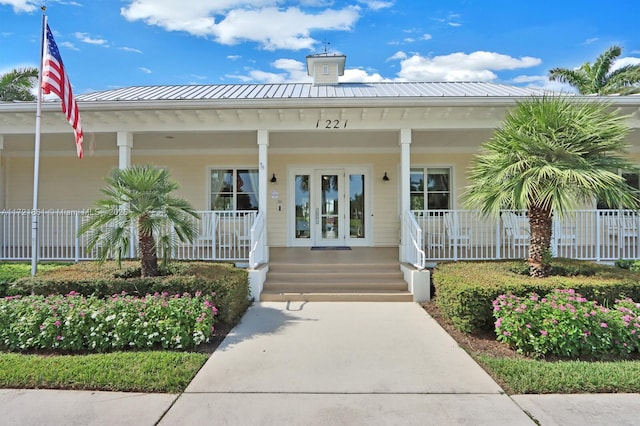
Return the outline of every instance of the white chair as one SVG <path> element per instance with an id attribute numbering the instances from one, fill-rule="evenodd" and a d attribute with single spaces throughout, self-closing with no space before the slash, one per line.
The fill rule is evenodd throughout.
<path id="1" fill-rule="evenodd" d="M 469 247 L 471 236 L 469 227 L 460 227 L 458 217 L 456 214 L 445 212 L 443 216 L 446 236 L 449 246 Z"/>
<path id="2" fill-rule="evenodd" d="M 528 246 L 530 239 L 529 223 L 526 216 L 520 216 L 510 211 L 502 212 L 501 218 L 503 226 L 508 242 L 511 247 L 521 247 Z"/>

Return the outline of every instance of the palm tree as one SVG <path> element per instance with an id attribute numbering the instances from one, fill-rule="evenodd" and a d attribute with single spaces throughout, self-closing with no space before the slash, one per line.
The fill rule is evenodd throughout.
<path id="1" fill-rule="evenodd" d="M 197 214 L 186 200 L 174 197 L 170 193 L 178 188 L 178 184 L 170 178 L 167 171 L 149 166 L 135 166 L 125 169 L 114 169 L 106 179 L 107 187 L 101 190 L 107 197 L 96 202 L 96 207 L 89 219 L 80 229 L 80 234 L 89 233 L 89 249 L 98 248 L 98 260 L 101 264 L 112 254 L 120 267 L 122 258 L 126 256 L 130 244 L 131 230 L 136 228 L 138 237 L 138 247 L 141 264 L 141 272 L 144 277 L 158 275 L 157 248 L 161 249 L 163 264 L 166 264 L 172 248 L 177 241 L 171 235 L 170 228 L 174 229 L 176 237 L 182 242 L 192 242 L 196 234 L 196 226 L 192 218 L 198 218 Z"/>
<path id="2" fill-rule="evenodd" d="M 635 171 L 636 167 L 627 159 L 625 139 L 629 129 L 620 116 L 610 110 L 608 104 L 597 101 L 573 101 L 565 97 L 537 97 L 520 102 L 506 117 L 502 125 L 482 147 L 482 152 L 473 160 L 469 175 L 470 184 L 465 191 L 465 201 L 471 207 L 480 209 L 483 214 L 498 217 L 502 209 L 527 210 L 530 227 L 529 265 L 531 276 L 544 277 L 550 273 L 549 256 L 553 215 L 561 217 L 573 209 L 593 203 L 594 197 L 616 208 L 635 207 L 638 201 L 632 189 L 619 174 L 620 170 Z"/>
<path id="3" fill-rule="evenodd" d="M 11 101 L 32 101 L 36 100 L 36 96 L 30 90 L 37 85 L 38 73 L 38 69 L 34 68 L 22 68 L 20 69 L 15 69 L 0 76 L 0 101 L 10 102 Z"/>
<path id="4" fill-rule="evenodd" d="M 625 94 L 638 93 L 640 90 L 640 64 L 623 66 L 614 71 L 610 71 L 615 60 L 622 54 L 622 48 L 615 45 L 609 48 L 598 57 L 592 66 L 588 61 L 576 69 L 556 68 L 549 70 L 549 77 L 550 80 L 569 84 L 577 89 L 579 93 L 584 95 L 589 94 L 607 95 L 608 94 Z"/>

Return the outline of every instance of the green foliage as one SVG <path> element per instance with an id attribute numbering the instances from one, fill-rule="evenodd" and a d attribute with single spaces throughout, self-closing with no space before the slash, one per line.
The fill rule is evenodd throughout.
<path id="1" fill-rule="evenodd" d="M 140 277 L 138 263 L 131 261 L 122 262 L 123 269 L 118 269 L 114 261 L 100 265 L 90 262 L 85 262 L 41 273 L 34 278 L 30 277 L 18 280 L 9 286 L 8 295 L 48 295 L 53 294 L 64 295 L 73 291 L 86 296 L 92 295 L 103 298 L 123 292 L 141 297 L 147 294 L 167 292 L 176 294 L 201 292 L 205 294 L 215 293 L 212 302 L 219 309 L 218 316 L 221 321 L 227 324 L 235 324 L 241 317 L 249 305 L 248 273 L 229 264 L 198 262 L 176 262 L 168 265 L 165 275 L 154 277 Z"/>
<path id="2" fill-rule="evenodd" d="M 127 255 L 130 246 L 131 230 L 136 228 L 143 276 L 156 275 L 157 256 L 159 252 L 165 265 L 174 246 L 179 242 L 192 242 L 197 233 L 195 220 L 199 217 L 188 201 L 171 195 L 178 187 L 178 183 L 171 179 L 168 171 L 150 166 L 134 166 L 126 169 L 113 169 L 109 177 L 105 179 L 107 186 L 100 191 L 107 197 L 96 202 L 96 206 L 89 218 L 80 228 L 79 235 L 89 234 L 88 249 L 97 248 L 97 257 L 99 262 L 103 262 L 112 256 L 119 265 Z"/>
<path id="3" fill-rule="evenodd" d="M 160 347 L 164 349 L 185 349 L 194 347 L 208 341 L 212 334 L 214 321 L 217 310 L 210 301 L 211 297 L 197 293 L 194 297 L 188 294 L 174 295 L 165 292 L 140 298 L 124 295 L 115 295 L 107 299 L 100 299 L 94 296 L 86 297 L 77 294 L 42 296 L 17 296 L 0 299 L 0 348 L 8 351 L 53 350 L 76 352 L 96 351 L 101 352 L 128 349 L 142 349 Z"/>
<path id="4" fill-rule="evenodd" d="M 586 62 L 576 69 L 558 68 L 551 69 L 549 72 L 549 80 L 566 83 L 577 89 L 579 93 L 584 95 L 589 94 L 607 95 L 610 94 L 621 94 L 626 95 L 636 93 L 640 90 L 640 65 L 636 64 L 632 64 L 620 67 L 613 71 L 611 69 L 615 61 L 622 54 L 622 48 L 615 45 L 610 47 L 598 57 L 593 64 Z"/>
<path id="5" fill-rule="evenodd" d="M 541 280 L 521 274 L 529 268 L 524 261 L 486 262 L 461 262 L 440 264 L 434 272 L 433 279 L 436 295 L 435 301 L 443 312 L 459 330 L 466 332 L 481 330 L 491 331 L 494 327 L 492 301 L 502 294 L 513 294 L 517 296 L 525 296 L 534 292 L 544 297 L 555 289 L 574 289 L 585 297 L 605 306 L 612 306 L 617 299 L 627 297 L 640 301 L 640 274 L 609 266 L 596 264 L 591 262 L 556 259 L 552 265 L 552 270 L 561 271 L 569 271 L 570 276 L 553 275 Z"/>
<path id="6" fill-rule="evenodd" d="M 182 393 L 208 358 L 210 354 L 172 351 L 130 351 L 98 354 L 45 356 L 10 353 L 0 353 L 0 388 L 25 389 L 63 389 L 139 392 Z"/>
<path id="7" fill-rule="evenodd" d="M 0 297 L 4 297 L 7 293 L 8 286 L 19 278 L 28 277 L 31 275 L 31 263 L 13 263 L 5 262 L 0 264 Z M 69 263 L 42 263 L 38 264 L 38 271 L 48 271 L 53 269 L 70 265 Z"/>
<path id="8" fill-rule="evenodd" d="M 497 340 L 504 342 L 521 353 L 537 357 L 542 357 L 548 354 L 564 357 L 576 358 L 581 357 L 606 358 L 612 355 L 627 355 L 640 350 L 640 305 L 629 299 L 617 302 L 611 310 L 585 298 L 570 288 L 569 290 L 555 290 L 546 297 L 541 297 L 535 293 L 522 297 L 501 294 L 493 303 Z"/>
<path id="9" fill-rule="evenodd" d="M 34 101 L 37 99 L 31 91 L 32 88 L 36 87 L 38 80 L 38 68 L 19 68 L 0 75 L 0 102 L 23 101 Z"/>

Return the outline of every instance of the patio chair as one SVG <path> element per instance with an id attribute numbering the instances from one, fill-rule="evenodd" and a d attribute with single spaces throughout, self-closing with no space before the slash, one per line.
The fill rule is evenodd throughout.
<path id="1" fill-rule="evenodd" d="M 529 223 L 527 218 L 508 211 L 502 213 L 501 218 L 506 237 L 510 247 L 523 247 L 528 246 L 530 239 Z"/>
<path id="2" fill-rule="evenodd" d="M 443 216 L 446 236 L 449 246 L 453 246 L 468 247 L 471 239 L 470 228 L 466 227 L 461 227 L 459 224 L 458 215 L 447 212 Z"/>

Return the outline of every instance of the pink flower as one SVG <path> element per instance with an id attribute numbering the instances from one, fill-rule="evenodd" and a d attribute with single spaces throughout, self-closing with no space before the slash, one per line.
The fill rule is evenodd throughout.
<path id="1" fill-rule="evenodd" d="M 599 324 L 601 325 L 600 326 L 603 328 L 608 328 L 608 327 L 607 323 L 603 322 Z"/>
<path id="2" fill-rule="evenodd" d="M 58 320 L 56 320 L 54 324 L 56 327 L 60 327 L 61 326 L 61 322 Z"/>
<path id="3" fill-rule="evenodd" d="M 56 340 L 61 341 L 59 340 L 63 340 L 63 337 L 60 335 L 59 334 L 56 338 Z"/>
<path id="4" fill-rule="evenodd" d="M 541 335 L 543 336 L 547 336 L 548 334 L 549 333 L 545 330 L 540 330 Z"/>
<path id="5" fill-rule="evenodd" d="M 526 324 L 526 328 L 530 329 L 531 328 L 531 324 Z"/>
<path id="6" fill-rule="evenodd" d="M 502 322 L 502 318 L 498 318 L 495 323 L 495 328 L 499 328 L 500 327 Z"/>

